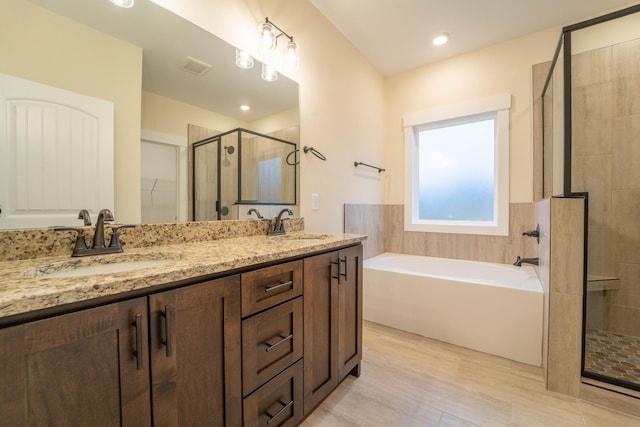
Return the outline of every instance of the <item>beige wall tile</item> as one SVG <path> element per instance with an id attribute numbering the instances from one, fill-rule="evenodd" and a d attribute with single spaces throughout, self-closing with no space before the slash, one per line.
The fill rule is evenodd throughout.
<path id="1" fill-rule="evenodd" d="M 375 256 L 384 252 L 384 207 L 380 205 L 348 204 L 344 204 L 344 229 L 345 233 L 360 234 L 364 234 L 369 237 L 363 243 L 363 254 L 365 259 Z"/>
<path id="2" fill-rule="evenodd" d="M 615 258 L 613 250 L 612 234 L 610 227 L 596 226 L 589 226 L 588 231 L 588 240 L 587 263 L 588 275 L 610 276 L 615 274 L 613 261 Z"/>
<path id="3" fill-rule="evenodd" d="M 604 323 L 605 329 L 611 332 L 627 335 L 638 336 L 640 335 L 640 309 L 634 307 L 615 305 L 607 305 L 605 312 L 605 321 Z"/>
<path id="4" fill-rule="evenodd" d="M 579 395 L 581 361 L 582 309 L 582 296 L 559 293 L 551 291 L 550 298 L 549 341 L 548 376 L 548 386 L 550 390 L 573 396 Z M 553 287 L 553 274 L 551 284 Z"/>
<path id="5" fill-rule="evenodd" d="M 404 205 L 384 205 L 385 242 L 384 246 L 386 252 L 402 253 L 404 235 Z"/>
<path id="6" fill-rule="evenodd" d="M 576 192 L 589 192 L 589 224 L 603 226 L 608 224 L 608 214 L 610 209 L 612 184 L 611 175 L 611 155 L 591 155 L 587 156 L 575 156 L 572 160 L 572 190 Z"/>
<path id="7" fill-rule="evenodd" d="M 551 292 L 559 292 L 577 295 L 582 295 L 583 286 L 584 222 L 584 198 L 552 198 L 551 203 L 551 243 L 550 256 L 553 261 L 550 265 Z"/>
<path id="8" fill-rule="evenodd" d="M 635 77 L 622 80 L 618 80 L 614 82 L 613 90 L 615 102 L 614 105 L 614 117 L 636 114 L 640 114 L 640 77 Z"/>
<path id="9" fill-rule="evenodd" d="M 533 98 L 537 99 L 542 97 L 542 91 L 551 67 L 551 60 L 543 63 L 533 65 L 532 68 L 533 92 Z"/>
<path id="10" fill-rule="evenodd" d="M 574 55 L 572 59 L 572 85 L 574 88 L 611 81 L 612 51 L 612 47 L 605 47 L 603 48 L 594 50 Z"/>
<path id="11" fill-rule="evenodd" d="M 612 183 L 613 189 L 640 189 L 640 166 L 640 144 L 637 143 L 637 139 L 640 134 L 640 115 L 618 117 L 613 120 L 613 137 L 614 143 L 612 147 L 613 159 L 612 171 L 613 175 Z"/>
<path id="12" fill-rule="evenodd" d="M 640 39 L 631 41 L 613 46 L 612 55 L 613 74 L 612 76 L 613 80 L 622 80 L 636 77 L 640 77 Z"/>
<path id="13" fill-rule="evenodd" d="M 640 228 L 638 225 L 638 221 L 640 210 L 640 190 L 621 190 L 619 191 L 613 191 L 612 203 L 613 227 L 613 238 L 615 239 L 614 256 L 616 262 L 638 264 L 640 261 Z"/>
<path id="14" fill-rule="evenodd" d="M 632 397 L 602 389 L 588 384 L 581 384 L 579 397 L 585 401 L 592 402 L 598 405 L 638 417 L 640 417 L 640 400 Z M 602 424 L 593 423 L 593 417 L 597 415 L 592 410 L 581 405 L 585 417 L 585 421 L 589 420 L 588 426 L 595 426 L 599 425 L 608 426 L 623 426 L 626 424 L 618 424 L 612 421 L 616 420 L 615 415 L 619 416 L 622 414 L 610 414 L 608 419 Z M 630 425 L 635 426 L 639 424 L 637 418 L 634 425 L 632 422 Z M 621 418 L 626 422 L 626 418 Z"/>
<path id="15" fill-rule="evenodd" d="M 573 154 L 575 156 L 607 154 L 611 152 L 611 128 L 613 108 L 613 87 L 611 83 L 575 88 L 573 92 L 572 108 Z"/>

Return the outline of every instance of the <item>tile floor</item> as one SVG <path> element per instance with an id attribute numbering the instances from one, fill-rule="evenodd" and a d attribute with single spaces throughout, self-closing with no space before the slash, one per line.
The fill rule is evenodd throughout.
<path id="1" fill-rule="evenodd" d="M 638 384 L 640 384 L 640 338 L 632 336 L 617 334 L 608 331 L 592 330 L 588 330 L 586 334 L 585 363 L 585 371 L 591 372 Z"/>
<path id="2" fill-rule="evenodd" d="M 365 321 L 364 330 L 362 373 L 360 378 L 349 377 L 303 422 L 302 427 L 373 426 L 408 426 L 435 427 L 487 426 L 560 427 L 586 426 L 593 427 L 640 427 L 640 419 L 616 412 L 573 398 L 545 390 L 541 369 L 421 337 Z"/>

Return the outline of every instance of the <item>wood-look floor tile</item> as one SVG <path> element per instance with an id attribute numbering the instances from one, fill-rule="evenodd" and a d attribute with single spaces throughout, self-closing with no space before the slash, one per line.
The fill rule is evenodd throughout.
<path id="1" fill-rule="evenodd" d="M 364 322 L 362 374 L 360 378 L 349 377 L 303 422 L 302 427 L 414 427 L 482 427 L 516 426 L 529 427 L 623 427 L 640 426 L 640 419 L 619 413 L 564 395 L 545 390 L 541 369 L 429 339 L 369 322 Z"/>

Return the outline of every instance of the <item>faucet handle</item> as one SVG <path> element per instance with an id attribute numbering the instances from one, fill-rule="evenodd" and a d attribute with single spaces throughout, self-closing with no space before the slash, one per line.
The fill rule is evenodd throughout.
<path id="1" fill-rule="evenodd" d="M 122 249 L 122 245 L 119 238 L 119 230 L 123 228 L 132 228 L 136 226 L 137 225 L 132 224 L 128 224 L 126 225 L 119 225 L 111 227 L 112 232 L 109 244 L 109 247 L 113 247 L 117 248 Z"/>
<path id="2" fill-rule="evenodd" d="M 72 254 L 72 256 L 77 256 L 77 254 L 82 253 L 87 250 L 86 240 L 84 234 L 84 229 L 81 228 L 58 226 L 51 227 L 56 231 L 74 231 L 78 234 L 76 240 Z"/>

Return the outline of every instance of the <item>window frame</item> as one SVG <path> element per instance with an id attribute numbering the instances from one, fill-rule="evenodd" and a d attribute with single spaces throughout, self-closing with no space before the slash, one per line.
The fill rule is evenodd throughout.
<path id="1" fill-rule="evenodd" d="M 403 119 L 405 155 L 405 197 L 404 230 L 409 231 L 507 236 L 509 232 L 509 118 L 511 103 L 511 94 L 503 94 L 495 96 L 427 110 L 405 115 Z M 420 220 L 418 196 L 419 189 L 418 180 L 419 158 L 418 153 L 418 132 L 442 126 L 443 122 L 449 122 L 453 126 L 474 116 L 478 116 L 478 121 L 485 120 L 490 113 L 495 113 L 494 158 L 494 221 L 462 221 Z"/>

